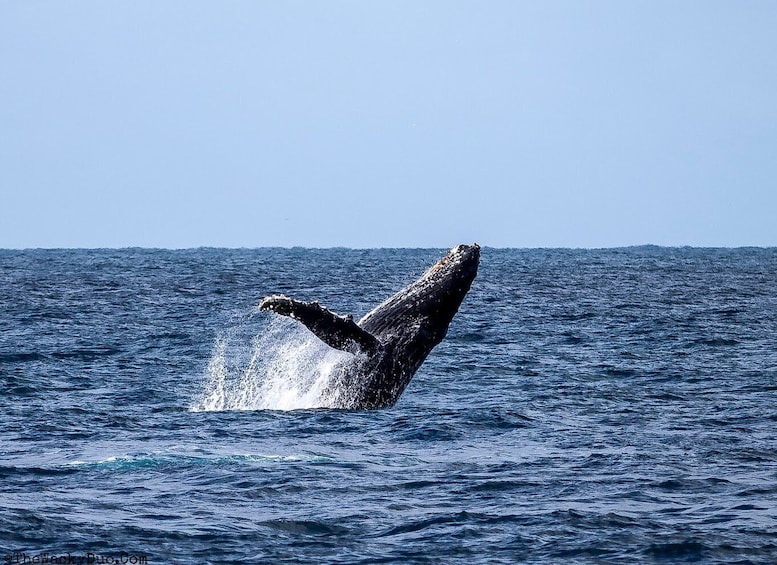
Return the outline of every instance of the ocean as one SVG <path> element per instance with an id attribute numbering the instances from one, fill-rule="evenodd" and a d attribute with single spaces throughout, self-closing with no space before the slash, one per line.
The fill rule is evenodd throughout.
<path id="1" fill-rule="evenodd" d="M 777 552 L 777 250 L 645 247 L 601 250 L 542 249 L 528 250 L 482 249 L 480 272 L 444 340 L 431 354 L 392 409 L 351 411 L 321 407 L 317 395 L 333 367 L 349 354 L 331 350 L 295 321 L 257 310 L 258 300 L 274 292 L 320 303 L 339 313 L 360 316 L 413 280 L 445 253 L 438 249 L 385 249 L 1 250 L 0 259 L 0 561 L 12 563 L 776 563 Z"/>

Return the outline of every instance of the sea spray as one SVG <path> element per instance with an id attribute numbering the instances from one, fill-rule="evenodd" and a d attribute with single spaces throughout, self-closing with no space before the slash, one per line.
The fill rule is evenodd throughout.
<path id="1" fill-rule="evenodd" d="M 288 410 L 334 406 L 337 399 L 337 391 L 329 390 L 328 385 L 339 365 L 352 361 L 351 354 L 331 349 L 303 327 L 288 319 L 273 317 L 268 321 L 261 320 L 258 334 L 251 336 L 257 327 L 250 319 L 236 325 L 217 337 L 206 371 L 204 391 L 191 406 L 192 411 L 249 410 L 265 409 Z"/>

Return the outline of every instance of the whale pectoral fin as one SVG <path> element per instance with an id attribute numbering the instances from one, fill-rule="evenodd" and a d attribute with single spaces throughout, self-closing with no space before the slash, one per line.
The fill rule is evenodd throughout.
<path id="1" fill-rule="evenodd" d="M 281 315 L 287 316 L 297 320 L 303 324 L 320 339 L 331 347 L 352 353 L 366 352 L 373 353 L 381 346 L 377 338 L 357 325 L 351 316 L 339 316 L 316 302 L 305 302 L 289 298 L 283 295 L 274 295 L 265 298 L 258 304 L 259 310 L 269 310 Z"/>

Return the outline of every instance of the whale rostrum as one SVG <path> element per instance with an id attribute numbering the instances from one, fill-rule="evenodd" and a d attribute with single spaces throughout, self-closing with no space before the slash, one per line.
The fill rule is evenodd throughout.
<path id="1" fill-rule="evenodd" d="M 316 302 L 304 302 L 281 295 L 268 296 L 259 303 L 259 310 L 268 310 L 297 320 L 330 347 L 352 353 L 354 358 L 340 366 L 329 383 L 339 391 L 334 407 L 352 409 L 382 408 L 394 405 L 420 366 L 434 347 L 442 341 L 454 316 L 457 312 L 477 273 L 480 253 L 480 245 L 457 245 L 417 280 L 383 302 L 356 323 L 351 315 L 339 316 Z"/>

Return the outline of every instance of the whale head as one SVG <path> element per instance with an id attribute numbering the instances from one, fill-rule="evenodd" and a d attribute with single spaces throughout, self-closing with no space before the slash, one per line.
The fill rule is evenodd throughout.
<path id="1" fill-rule="evenodd" d="M 479 266 L 480 246 L 475 243 L 471 245 L 459 245 L 453 248 L 439 261 L 426 272 L 418 281 L 408 288 L 413 294 L 418 303 L 419 314 L 430 316 L 449 317 L 449 321 L 458 310 L 476 275 Z"/>
<path id="2" fill-rule="evenodd" d="M 381 334 L 397 334 L 412 329 L 422 341 L 428 341 L 429 349 L 441 341 L 447 332 L 448 325 L 457 311 L 468 291 L 477 273 L 480 255 L 480 246 L 476 243 L 470 245 L 459 245 L 449 250 L 445 256 L 428 270 L 416 281 L 390 298 L 359 321 L 359 325 L 369 331 Z"/>

